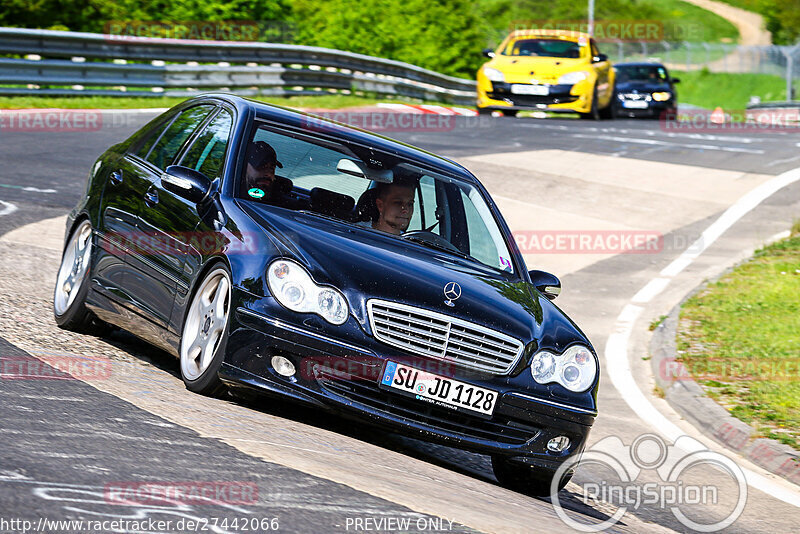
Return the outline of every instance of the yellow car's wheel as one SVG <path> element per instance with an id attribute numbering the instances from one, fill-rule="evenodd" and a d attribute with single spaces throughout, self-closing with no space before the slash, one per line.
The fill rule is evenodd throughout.
<path id="1" fill-rule="evenodd" d="M 592 96 L 591 107 L 589 113 L 580 113 L 580 117 L 583 119 L 592 120 L 600 120 L 601 118 L 600 113 L 598 108 L 597 95 L 597 90 L 596 85 L 593 90 Z"/>

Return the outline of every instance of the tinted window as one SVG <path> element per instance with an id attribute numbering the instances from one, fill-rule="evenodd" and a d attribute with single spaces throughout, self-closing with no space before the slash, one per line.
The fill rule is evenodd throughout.
<path id="1" fill-rule="evenodd" d="M 154 120 L 148 132 L 147 132 L 138 140 L 133 148 L 133 153 L 145 160 L 154 143 L 158 140 L 161 134 L 167 126 L 171 123 L 175 116 L 175 114 L 173 113 L 168 116 L 163 116 Z"/>
<path id="2" fill-rule="evenodd" d="M 192 168 L 199 171 L 212 180 L 220 176 L 232 125 L 232 116 L 227 110 L 222 110 L 206 127 L 193 143 L 181 162 L 183 166 Z"/>
<path id="3" fill-rule="evenodd" d="M 180 149 L 186 141 L 214 107 L 210 105 L 204 105 L 202 106 L 196 106 L 182 112 L 177 118 L 167 129 L 151 150 L 146 159 L 152 164 L 161 169 L 163 169 L 172 164 Z"/>
<path id="4" fill-rule="evenodd" d="M 557 39 L 526 39 L 515 41 L 509 44 L 503 54 L 514 56 L 536 56 L 545 57 L 576 58 L 580 58 L 580 47 L 579 43 L 567 40 Z"/>
<path id="5" fill-rule="evenodd" d="M 655 65 L 643 65 L 639 66 L 625 66 L 615 67 L 618 82 L 632 81 L 666 82 L 668 77 L 666 70 L 663 66 Z"/>

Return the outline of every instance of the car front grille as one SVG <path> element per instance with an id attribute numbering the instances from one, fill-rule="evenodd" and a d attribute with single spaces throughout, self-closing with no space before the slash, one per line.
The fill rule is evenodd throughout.
<path id="1" fill-rule="evenodd" d="M 511 445 L 522 445 L 536 437 L 542 429 L 520 421 L 504 416 L 496 415 L 490 420 L 430 405 L 424 402 L 382 390 L 375 381 L 356 376 L 349 380 L 340 373 L 321 366 L 314 369 L 317 382 L 328 392 L 349 402 L 361 404 L 373 410 L 467 438 L 503 443 Z"/>
<path id="2" fill-rule="evenodd" d="M 464 368 L 495 374 L 506 374 L 510 372 L 522 353 L 523 343 L 509 336 L 475 324 L 442 314 L 423 309 L 387 301 L 372 299 L 367 302 L 370 323 L 375 339 L 409 352 L 447 361 Z"/>

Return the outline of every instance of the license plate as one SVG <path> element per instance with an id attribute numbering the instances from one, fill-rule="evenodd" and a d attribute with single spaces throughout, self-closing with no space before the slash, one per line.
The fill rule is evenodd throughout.
<path id="1" fill-rule="evenodd" d="M 388 361 L 381 380 L 381 386 L 402 392 L 419 400 L 458 411 L 468 411 L 490 416 L 493 412 L 498 396 L 495 391 L 448 378 L 394 362 Z"/>
<path id="2" fill-rule="evenodd" d="M 549 93 L 549 87 L 542 85 L 534 85 L 512 84 L 511 87 L 511 93 L 516 94 L 530 95 L 543 96 L 547 96 Z"/>
<path id="3" fill-rule="evenodd" d="M 647 109 L 649 105 L 647 101 L 623 101 L 623 107 L 631 109 Z"/>

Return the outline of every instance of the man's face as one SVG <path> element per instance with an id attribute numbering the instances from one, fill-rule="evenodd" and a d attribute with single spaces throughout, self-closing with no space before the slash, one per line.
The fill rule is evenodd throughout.
<path id="1" fill-rule="evenodd" d="M 248 162 L 246 172 L 246 179 L 248 188 L 258 187 L 266 191 L 270 189 L 275 179 L 275 173 L 276 165 L 275 161 L 268 160 L 258 167 L 254 167 L 251 163 Z"/>
<path id="2" fill-rule="evenodd" d="M 379 230 L 398 235 L 407 230 L 413 213 L 414 205 L 414 188 L 392 185 L 386 194 L 381 198 L 376 199 L 376 204 L 379 214 L 379 218 L 374 227 Z"/>

